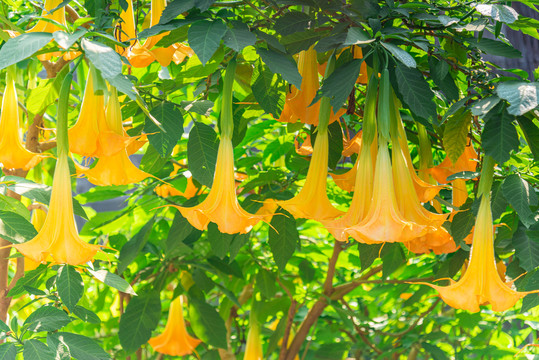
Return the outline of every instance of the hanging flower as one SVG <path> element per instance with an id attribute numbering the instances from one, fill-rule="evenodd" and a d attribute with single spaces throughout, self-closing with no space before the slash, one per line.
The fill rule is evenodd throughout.
<path id="1" fill-rule="evenodd" d="M 344 173 L 340 174 L 330 173 L 330 174 L 337 186 L 345 191 L 350 192 L 354 190 L 355 183 L 357 170 L 359 163 L 359 158 L 358 158 L 351 169 Z M 345 141 L 342 154 L 344 157 L 348 157 L 355 153 L 359 154 L 361 150 L 362 138 L 362 131 L 359 131 L 352 139 Z M 373 150 L 374 158 L 376 155 L 376 146 L 373 146 L 374 152 Z"/>
<path id="2" fill-rule="evenodd" d="M 313 154 L 305 182 L 305 184 L 298 194 L 294 198 L 284 201 L 278 201 L 278 204 L 297 218 L 306 218 L 319 221 L 326 220 L 330 220 L 340 216 L 343 212 L 335 208 L 328 199 L 326 190 L 327 186 L 327 175 L 329 144 L 328 134 L 327 130 L 323 132 L 319 131 L 314 146 Z"/>
<path id="3" fill-rule="evenodd" d="M 182 296 L 179 296 L 171 302 L 166 326 L 163 332 L 159 335 L 150 339 L 148 342 L 154 350 L 160 353 L 172 356 L 183 356 L 191 354 L 195 352 L 195 348 L 201 343 L 201 341 L 190 336 L 187 331 L 183 315 L 183 301 Z"/>
<path id="4" fill-rule="evenodd" d="M 298 60 L 298 70 L 302 77 L 301 88 L 299 91 L 294 85 L 290 85 L 290 90 L 287 94 L 284 108 L 278 121 L 285 122 L 292 122 L 301 121 L 301 123 L 318 125 L 319 119 L 320 101 L 312 105 L 311 104 L 319 88 L 319 84 L 317 64 L 317 52 L 312 48 L 300 52 Z M 341 109 L 335 114 L 331 109 L 329 124 L 336 120 L 345 113 L 345 109 Z"/>
<path id="5" fill-rule="evenodd" d="M 246 342 L 246 346 L 244 355 L 243 360 L 263 360 L 263 352 L 262 343 L 260 339 L 260 331 L 258 323 L 254 322 L 251 322 Z"/>
<path id="6" fill-rule="evenodd" d="M 201 192 L 201 188 L 197 187 L 194 183 L 191 175 L 186 177 L 187 181 L 186 185 L 185 190 L 181 191 L 177 189 L 171 185 L 165 184 L 157 186 L 154 190 L 157 195 L 162 197 L 177 196 L 182 196 L 188 199 L 192 198 Z M 173 164 L 174 169 L 170 175 L 171 177 L 177 175 L 180 166 Z"/>
<path id="7" fill-rule="evenodd" d="M 38 164 L 45 156 L 28 151 L 21 142 L 19 134 L 19 127 L 20 117 L 15 82 L 10 70 L 7 75 L 6 86 L 4 93 L 0 115 L 0 162 L 5 169 L 22 169 L 26 171 Z"/>

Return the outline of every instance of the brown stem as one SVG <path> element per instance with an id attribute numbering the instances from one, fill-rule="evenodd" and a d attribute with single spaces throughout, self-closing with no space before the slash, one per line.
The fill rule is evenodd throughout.
<path id="1" fill-rule="evenodd" d="M 277 281 L 281 287 L 285 290 L 291 301 L 291 304 L 288 311 L 285 330 L 282 341 L 281 350 L 280 349 L 279 359 L 283 359 L 286 357 L 288 350 L 288 342 L 293 321 L 296 311 L 297 305 L 297 301 L 293 297 L 290 291 L 281 281 L 277 276 Z"/>

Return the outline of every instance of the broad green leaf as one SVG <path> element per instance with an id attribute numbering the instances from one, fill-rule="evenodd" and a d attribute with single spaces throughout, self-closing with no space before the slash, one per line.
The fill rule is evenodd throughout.
<path id="1" fill-rule="evenodd" d="M 156 126 L 154 122 L 148 119 L 145 123 L 144 132 L 148 134 L 148 138 L 150 143 L 158 152 L 161 157 L 165 158 L 169 156 L 183 133 L 183 115 L 177 106 L 168 102 L 162 102 L 162 103 L 154 107 L 150 112 L 161 124 L 164 130 L 163 132 Z"/>
<path id="2" fill-rule="evenodd" d="M 69 347 L 62 341 L 56 336 L 56 333 L 48 333 L 46 339 L 47 345 L 51 350 L 54 354 L 55 360 L 71 360 L 72 357 L 69 351 Z"/>
<path id="3" fill-rule="evenodd" d="M 517 121 L 520 126 L 520 128 L 524 134 L 527 143 L 534 157 L 535 161 L 539 161 L 539 127 L 531 120 L 524 116 L 518 116 Z"/>
<path id="4" fill-rule="evenodd" d="M 273 73 L 259 60 L 254 67 L 251 79 L 251 88 L 254 96 L 263 110 L 267 113 L 272 114 L 274 118 L 278 118 L 280 115 L 283 109 L 285 101 L 285 95 L 286 89 L 284 84 L 280 79 L 279 75 Z"/>
<path id="5" fill-rule="evenodd" d="M 226 25 L 221 20 L 207 21 L 198 21 L 192 24 L 188 32 L 188 41 L 190 46 L 198 57 L 204 66 L 211 58 L 218 48 L 221 40 L 224 36 L 227 30 Z"/>
<path id="6" fill-rule="evenodd" d="M 255 32 L 257 35 L 258 39 L 263 41 L 263 42 L 267 44 L 270 49 L 272 48 L 276 50 L 281 53 L 286 53 L 286 50 L 284 46 L 280 43 L 278 39 L 274 36 L 264 32 L 256 28 Z"/>
<path id="7" fill-rule="evenodd" d="M 139 99 L 139 95 L 131 80 L 128 76 L 122 74 L 118 74 L 112 78 L 108 78 L 107 81 L 119 91 L 127 95 L 130 99 L 135 101 Z"/>
<path id="8" fill-rule="evenodd" d="M 316 270 L 313 265 L 309 260 L 305 259 L 299 263 L 298 268 L 300 277 L 304 282 L 305 283 L 309 283 L 313 281 L 315 277 L 316 271 Z"/>
<path id="9" fill-rule="evenodd" d="M 31 33 L 26 33 L 10 39 L 0 48 L 0 70 L 4 69 L 7 67 L 25 59 L 31 56 L 46 45 L 53 37 L 51 33 L 37 32 L 33 32 Z"/>
<path id="10" fill-rule="evenodd" d="M 419 70 L 413 68 L 409 68 L 403 64 L 399 62 L 395 70 L 396 78 L 399 92 L 408 108 L 416 115 L 427 120 L 432 119 L 430 120 L 436 119 L 437 115 L 436 106 L 433 100 L 434 94 L 427 82 Z"/>
<path id="11" fill-rule="evenodd" d="M 495 40 L 486 38 L 482 38 L 480 41 L 474 38 L 466 38 L 467 42 L 481 50 L 490 55 L 502 56 L 508 58 L 521 58 L 522 56 L 521 52 L 512 46 L 500 41 Z"/>
<path id="12" fill-rule="evenodd" d="M 500 100 L 500 98 L 496 96 L 489 96 L 489 97 L 481 99 L 475 102 L 471 108 L 472 115 L 477 116 L 484 116 L 498 104 Z"/>
<path id="13" fill-rule="evenodd" d="M 444 94 L 449 101 L 454 101 L 458 100 L 459 96 L 459 90 L 454 81 L 449 71 L 449 67 L 447 63 L 442 60 L 438 60 L 434 57 L 430 57 L 429 60 L 430 73 L 431 77 L 434 82 L 440 89 Z"/>
<path id="14" fill-rule="evenodd" d="M 534 188 L 525 180 L 516 174 L 512 174 L 505 179 L 502 185 L 502 189 L 504 197 L 517 212 L 522 223 L 528 228 L 536 222 L 535 215 L 530 211 L 530 206 L 536 206 L 538 202 L 538 198 Z"/>
<path id="15" fill-rule="evenodd" d="M 72 311 L 75 306 L 81 298 L 83 294 L 84 288 L 84 284 L 81 276 L 77 270 L 73 266 L 67 265 L 63 265 L 58 271 L 56 282 L 57 287 L 60 298 L 69 310 Z"/>
<path id="16" fill-rule="evenodd" d="M 270 227 L 268 236 L 269 240 L 268 242 L 276 264 L 280 271 L 284 271 L 287 263 L 293 254 L 299 241 L 299 235 L 294 217 L 284 209 L 279 208 L 275 213 L 270 223 Z"/>
<path id="17" fill-rule="evenodd" d="M 168 3 L 161 16 L 158 24 L 166 24 L 168 23 L 179 15 L 195 7 L 195 0 L 173 0 Z M 146 35 L 149 36 L 151 35 Z"/>
<path id="18" fill-rule="evenodd" d="M 59 329 L 67 325 L 72 321 L 65 311 L 52 306 L 42 306 L 35 311 L 29 315 L 24 324 L 29 330 L 35 332 L 50 331 L 54 331 Z"/>
<path id="19" fill-rule="evenodd" d="M 275 274 L 267 270 L 263 269 L 259 269 L 258 274 L 257 272 L 255 283 L 256 287 L 265 298 L 270 299 L 274 296 L 276 291 L 275 278 Z"/>
<path id="20" fill-rule="evenodd" d="M 25 218 L 26 219 L 30 219 L 30 212 L 22 202 L 12 197 L 0 194 L 0 209 L 7 212 L 13 212 Z"/>
<path id="21" fill-rule="evenodd" d="M 38 287 L 41 279 L 47 274 L 47 266 L 43 264 L 33 270 L 27 271 L 23 277 L 19 279 L 13 288 L 9 291 L 8 296 L 12 297 L 16 297 L 24 293 L 24 286 Z"/>
<path id="22" fill-rule="evenodd" d="M 237 234 L 231 234 L 221 233 L 218 228 L 217 224 L 212 222 L 208 226 L 208 231 L 207 236 L 213 252 L 216 256 L 222 259 L 226 256 L 228 252 L 233 239 Z"/>
<path id="23" fill-rule="evenodd" d="M 212 127 L 200 122 L 195 122 L 190 132 L 187 147 L 187 154 L 189 171 L 192 173 L 193 178 L 203 185 L 210 187 L 212 186 L 215 170 L 219 143 L 215 132 Z"/>
<path id="24" fill-rule="evenodd" d="M 53 351 L 46 345 L 42 342 L 36 339 L 29 339 L 24 342 L 23 353 L 23 358 L 26 360 L 56 360 Z"/>
<path id="25" fill-rule="evenodd" d="M 38 233 L 30 222 L 19 214 L 13 212 L 5 211 L 0 210 L 0 236 L 4 239 L 11 242 L 16 244 L 25 242 L 30 240 L 34 238 Z"/>
<path id="26" fill-rule="evenodd" d="M 368 244 L 358 243 L 358 247 L 360 259 L 361 267 L 361 271 L 363 271 L 372 265 L 373 262 L 379 257 L 380 253 L 381 245 L 377 244 Z"/>
<path id="27" fill-rule="evenodd" d="M 161 157 L 156 149 L 150 144 L 149 144 L 141 160 L 140 165 L 140 169 L 151 174 L 155 175 L 159 175 L 167 161 L 167 159 Z M 169 176 L 167 174 L 163 176 Z"/>
<path id="28" fill-rule="evenodd" d="M 152 227 L 155 222 L 155 217 L 152 217 L 139 231 L 136 235 L 132 238 L 121 248 L 118 260 L 118 273 L 122 274 L 128 266 L 137 256 L 149 239 Z"/>
<path id="29" fill-rule="evenodd" d="M 135 351 L 150 339 L 152 331 L 157 327 L 161 314 L 161 305 L 159 292 L 155 292 L 145 293 L 131 299 L 120 319 L 119 331 L 118 335 L 123 348 L 127 353 L 131 353 Z"/>
<path id="30" fill-rule="evenodd" d="M 302 78 L 297 68 L 296 64 L 291 56 L 269 49 L 257 48 L 257 52 L 260 56 L 262 60 L 269 68 L 273 73 L 282 75 L 283 79 L 300 89 L 301 85 Z"/>
<path id="31" fill-rule="evenodd" d="M 0 320 L 0 332 L 5 333 L 9 332 L 10 330 L 9 326 L 8 326 L 4 321 Z"/>
<path id="32" fill-rule="evenodd" d="M 306 13 L 298 11 L 290 11 L 277 18 L 273 25 L 273 29 L 279 34 L 284 36 L 298 32 L 301 32 L 305 30 L 313 20 Z"/>
<path id="33" fill-rule="evenodd" d="M 32 99 L 26 103 L 27 109 L 30 114 L 42 114 L 49 106 L 55 102 L 58 97 L 60 87 L 65 75 L 69 71 L 69 67 L 64 67 L 57 75 L 55 78 L 40 82 L 38 86 L 28 91 L 27 99 Z"/>
<path id="34" fill-rule="evenodd" d="M 522 115 L 538 106 L 539 102 L 539 83 L 516 82 L 511 81 L 499 84 L 496 90 L 499 97 L 508 101 L 510 105 L 507 109 L 508 113 L 514 115 Z"/>
<path id="35" fill-rule="evenodd" d="M 472 210 L 468 209 L 469 210 L 457 212 L 454 217 L 450 227 L 450 233 L 454 240 L 457 245 L 461 243 L 470 233 L 474 226 L 475 222 L 475 218 L 474 214 Z"/>
<path id="36" fill-rule="evenodd" d="M 85 51 L 86 56 L 95 67 L 100 70 L 103 77 L 108 80 L 114 78 L 122 73 L 122 62 L 120 57 L 113 48 L 102 44 L 98 42 L 88 40 L 84 37 L 81 42 L 82 47 Z"/>
<path id="37" fill-rule="evenodd" d="M 352 344 L 344 341 L 336 343 L 338 342 L 333 343 L 321 344 L 318 348 L 314 353 L 313 358 L 317 360 L 328 360 L 343 359 L 348 352 Z"/>
<path id="38" fill-rule="evenodd" d="M 298 32 L 288 35 L 282 37 L 281 42 L 285 47 L 289 54 L 296 54 L 302 51 L 308 50 L 311 46 L 317 42 L 320 38 L 326 34 L 325 32 L 320 32 L 312 30 L 305 30 L 307 31 Z"/>
<path id="39" fill-rule="evenodd" d="M 359 27 L 350 27 L 347 32 L 346 35 L 343 45 L 347 46 L 354 45 L 358 45 L 371 43 L 372 42 L 376 40 L 372 38 L 371 38 L 369 34 L 361 28 Z"/>
<path id="40" fill-rule="evenodd" d="M 485 124 L 481 137 L 482 142 L 485 154 L 494 158 L 498 164 L 502 164 L 510 159 L 510 154 L 512 150 L 517 151 L 519 146 L 519 141 L 518 134 L 514 125 L 513 124 L 514 116 L 510 115 L 504 110 L 503 113 L 498 116 L 492 116 Z"/>
<path id="41" fill-rule="evenodd" d="M 416 68 L 417 64 L 415 60 L 409 53 L 395 45 L 385 42 L 380 43 L 397 59 L 403 64 L 409 68 Z"/>
<path id="42" fill-rule="evenodd" d="M 101 346 L 94 340 L 88 337 L 74 333 L 64 332 L 60 332 L 49 335 L 56 338 L 59 343 L 66 344 L 72 357 L 78 360 L 106 360 L 111 359 L 111 356 L 103 350 Z"/>
<path id="43" fill-rule="evenodd" d="M 255 44 L 256 40 L 256 36 L 251 32 L 246 24 L 239 21 L 232 21 L 233 27 L 228 29 L 224 37 L 224 44 L 229 47 L 233 49 L 237 52 L 241 52 L 245 47 L 250 46 Z"/>
<path id="44" fill-rule="evenodd" d="M 202 232 L 191 225 L 187 219 L 183 217 L 180 211 L 177 211 L 175 215 L 167 237 L 164 241 L 165 256 L 168 258 L 189 253 L 192 251 L 190 247 L 186 245 L 186 242 L 190 243 L 189 239 L 195 241 L 201 236 Z"/>
<path id="45" fill-rule="evenodd" d="M 505 5 L 481 4 L 477 4 L 475 9 L 483 15 L 490 17 L 495 20 L 503 22 L 509 24 L 514 22 L 519 19 L 519 14 L 515 10 L 509 6 Z"/>
<path id="46" fill-rule="evenodd" d="M 15 360 L 17 355 L 17 350 L 14 344 L 10 342 L 8 342 L 0 344 L 0 360 Z"/>
<path id="47" fill-rule="evenodd" d="M 539 266 L 539 231 L 535 230 L 528 231 L 524 225 L 520 224 L 513 236 L 512 243 L 515 248 L 515 255 L 519 260 L 520 267 L 529 272 Z"/>
<path id="48" fill-rule="evenodd" d="M 388 243 L 390 244 L 385 244 L 381 251 L 381 257 L 383 264 L 383 277 L 386 278 L 390 275 L 402 265 L 406 262 L 406 257 L 402 248 L 399 243 Z"/>
<path id="49" fill-rule="evenodd" d="M 56 31 L 53 33 L 53 37 L 57 44 L 61 46 L 64 49 L 68 49 L 88 31 L 86 28 L 80 28 L 82 29 L 76 31 L 72 34 L 69 34 L 64 31 Z"/>
<path id="50" fill-rule="evenodd" d="M 331 99 L 330 103 L 333 109 L 340 109 L 350 94 L 355 85 L 357 78 L 359 75 L 362 61 L 358 59 L 355 59 L 344 65 L 335 69 L 335 70 L 328 78 L 324 80 L 323 84 L 316 98 L 319 98 L 325 96 Z"/>
<path id="51" fill-rule="evenodd" d="M 449 358 L 444 351 L 437 346 L 429 343 L 423 342 L 425 343 L 422 343 L 423 348 L 432 356 L 433 360 L 449 360 Z"/>
<path id="52" fill-rule="evenodd" d="M 76 305 L 73 310 L 73 314 L 83 321 L 86 322 L 94 324 L 99 324 L 101 321 L 98 315 L 91 311 L 81 306 L 77 305 Z"/>
<path id="53" fill-rule="evenodd" d="M 227 331 L 223 320 L 214 308 L 199 298 L 194 297 L 189 299 L 189 317 L 191 324 L 191 326 L 196 336 L 206 344 L 225 349 L 227 346 Z"/>
<path id="54" fill-rule="evenodd" d="M 97 279 L 105 284 L 114 288 L 124 293 L 136 296 L 137 295 L 131 286 L 126 280 L 115 274 L 111 273 L 106 270 L 99 270 L 95 271 L 90 269 L 87 269 L 88 272 Z"/>
<path id="55" fill-rule="evenodd" d="M 443 143 L 447 154 L 453 163 L 455 163 L 464 151 L 467 141 L 467 137 L 472 118 L 471 113 L 463 108 L 458 111 L 446 121 L 443 137 Z"/>

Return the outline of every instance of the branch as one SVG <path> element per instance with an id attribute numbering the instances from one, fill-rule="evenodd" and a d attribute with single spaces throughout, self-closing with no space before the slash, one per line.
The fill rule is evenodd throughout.
<path id="1" fill-rule="evenodd" d="M 288 311 L 285 330 L 282 340 L 281 351 L 280 349 L 279 359 L 285 359 L 288 351 L 288 342 L 293 321 L 296 312 L 297 302 L 293 297 L 290 291 L 281 281 L 277 276 L 277 281 L 280 286 L 284 289 L 291 301 L 291 304 Z"/>

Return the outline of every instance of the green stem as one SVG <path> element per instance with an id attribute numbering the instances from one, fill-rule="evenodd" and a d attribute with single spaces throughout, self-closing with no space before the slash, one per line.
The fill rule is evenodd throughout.
<path id="1" fill-rule="evenodd" d="M 232 138 L 233 134 L 234 127 L 233 114 L 232 104 L 233 94 L 233 87 L 235 76 L 236 67 L 237 63 L 235 58 L 230 60 L 227 66 L 224 78 L 223 91 L 220 122 L 221 130 L 221 134 L 223 137 Z"/>
<path id="2" fill-rule="evenodd" d="M 425 126 L 419 123 L 417 123 L 419 143 L 420 167 L 422 170 L 433 167 L 433 159 L 431 149 L 431 143 Z"/>
<path id="3" fill-rule="evenodd" d="M 374 72 L 370 78 L 367 87 L 367 92 L 366 96 L 364 113 L 363 124 L 363 132 L 362 141 L 365 146 L 370 146 L 375 138 L 377 132 L 376 115 L 376 109 L 378 89 L 378 80 Z"/>
<path id="4" fill-rule="evenodd" d="M 387 140 L 391 139 L 390 138 L 391 108 L 391 101 L 390 97 L 391 93 L 391 86 L 389 80 L 389 72 L 387 68 L 382 71 L 382 75 L 380 81 L 379 96 L 377 109 L 378 111 L 378 123 L 379 135 Z"/>
<path id="5" fill-rule="evenodd" d="M 478 197 L 485 196 L 490 196 L 490 192 L 493 181 L 495 161 L 491 156 L 485 155 L 483 159 L 481 175 L 478 187 Z"/>
<path id="6" fill-rule="evenodd" d="M 330 99 L 329 97 L 322 97 L 320 101 L 319 116 L 318 133 L 321 134 L 326 132 L 328 127 L 331 114 L 331 110 Z M 326 79 L 333 73 L 335 66 L 335 53 L 333 52 L 329 58 L 326 65 L 326 70 L 324 75 L 324 79 Z"/>
<path id="7" fill-rule="evenodd" d="M 69 151 L 68 128 L 68 103 L 72 79 L 73 79 L 73 73 L 69 72 L 65 77 L 62 84 L 59 95 L 58 105 L 57 128 L 57 140 L 58 158 L 68 155 Z"/>

